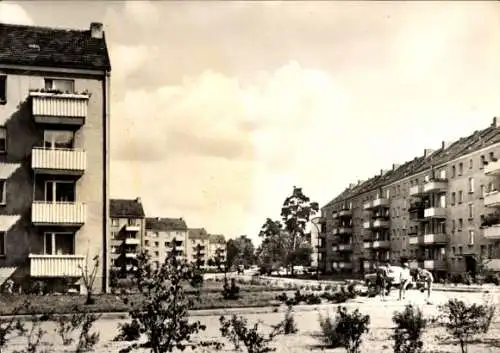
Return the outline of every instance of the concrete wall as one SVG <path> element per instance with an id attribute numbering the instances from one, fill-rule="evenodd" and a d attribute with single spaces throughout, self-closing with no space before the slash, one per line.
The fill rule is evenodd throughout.
<path id="1" fill-rule="evenodd" d="M 32 226 L 30 212 L 33 196 L 37 196 L 41 191 L 39 187 L 41 179 L 37 181 L 35 193 L 33 189 L 34 175 L 30 167 L 32 146 L 41 146 L 43 139 L 43 129 L 33 121 L 28 90 L 44 88 L 44 77 L 75 79 L 75 91 L 88 90 L 91 94 L 85 123 L 77 132 L 75 138 L 75 147 L 85 149 L 87 153 L 87 165 L 84 175 L 77 180 L 76 197 L 77 201 L 87 203 L 86 223 L 76 232 L 76 253 L 93 257 L 99 254 L 101 267 L 99 273 L 102 274 L 105 250 L 103 229 L 105 229 L 106 220 L 103 214 L 103 206 L 105 202 L 103 195 L 105 156 L 103 152 L 104 135 L 103 124 L 103 81 L 92 77 L 66 73 L 59 74 L 6 70 L 0 69 L 0 73 L 7 74 L 7 103 L 0 107 L 0 124 L 7 128 L 7 154 L 0 156 L 0 162 L 18 163 L 19 167 L 7 181 L 7 204 L 0 208 L 0 214 L 18 214 L 22 218 L 7 234 L 7 256 L 0 260 L 0 265 L 19 265 L 26 264 L 28 253 L 41 253 L 43 243 L 42 232 L 40 228 Z M 103 274 L 96 281 L 96 291 L 102 290 Z"/>

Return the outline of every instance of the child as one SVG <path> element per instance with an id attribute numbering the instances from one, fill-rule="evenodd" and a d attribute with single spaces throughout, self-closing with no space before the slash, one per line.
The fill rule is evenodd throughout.
<path id="1" fill-rule="evenodd" d="M 382 266 L 377 269 L 377 275 L 375 283 L 376 287 L 376 291 L 380 294 L 382 302 L 383 301 L 385 301 L 385 294 L 387 283 L 387 277 L 386 268 Z"/>
<path id="2" fill-rule="evenodd" d="M 425 269 L 418 268 L 417 272 L 418 280 L 422 281 L 427 288 L 427 298 L 426 300 L 429 305 L 431 303 L 429 302 L 432 289 L 433 280 L 433 276 L 431 272 Z M 421 290 L 422 294 L 425 290 L 425 287 L 422 287 Z"/>
<path id="3" fill-rule="evenodd" d="M 403 266 L 402 270 L 400 273 L 400 285 L 399 296 L 399 300 L 404 299 L 406 294 L 406 290 L 411 281 L 411 275 L 409 267 L 407 263 L 404 263 Z"/>

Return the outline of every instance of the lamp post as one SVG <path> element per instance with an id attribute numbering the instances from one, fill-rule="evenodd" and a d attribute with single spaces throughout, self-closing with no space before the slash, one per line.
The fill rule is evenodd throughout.
<path id="1" fill-rule="evenodd" d="M 322 217 L 315 217 L 310 220 L 310 221 L 314 226 L 317 232 L 317 252 L 316 256 L 317 256 L 316 276 L 317 280 L 319 280 L 319 261 L 320 237 L 320 227 L 317 225 L 321 223 Z"/>

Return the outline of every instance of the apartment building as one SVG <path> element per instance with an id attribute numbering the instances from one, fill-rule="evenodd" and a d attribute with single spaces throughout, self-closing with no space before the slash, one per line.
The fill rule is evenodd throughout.
<path id="1" fill-rule="evenodd" d="M 152 218 L 146 217 L 146 230 L 144 240 L 144 250 L 151 256 L 151 260 L 157 268 L 163 263 L 168 253 L 175 251 L 180 259 L 186 258 L 188 239 L 188 228 L 184 218 Z"/>
<path id="2" fill-rule="evenodd" d="M 5 24 L 0 25 L 0 284 L 9 278 L 20 285 L 27 286 L 35 280 L 43 281 L 51 286 L 66 289 L 65 281 L 72 279 L 71 286 L 79 287 L 82 266 L 88 263 L 91 267 L 94 256 L 99 258 L 98 275 L 95 284 L 95 291 L 107 291 L 109 269 L 107 264 L 109 204 L 109 84 L 111 67 L 102 24 L 93 22 L 87 30 L 73 30 Z"/>
<path id="3" fill-rule="evenodd" d="M 221 264 L 225 263 L 227 254 L 227 244 L 224 235 L 220 234 L 209 234 L 208 253 L 208 262 L 214 264 L 220 263 Z"/>
<path id="4" fill-rule="evenodd" d="M 209 244 L 209 235 L 204 228 L 190 228 L 188 231 L 188 241 L 186 245 L 186 250 L 188 261 L 190 262 L 199 264 L 201 266 L 206 266 L 209 258 L 208 248 Z"/>
<path id="5" fill-rule="evenodd" d="M 141 253 L 144 240 L 145 228 L 146 224 L 143 206 L 140 198 L 134 199 L 110 199 L 110 214 L 111 222 L 110 227 L 111 231 L 110 240 L 110 257 L 111 269 L 118 270 L 124 274 L 134 268 L 137 264 L 137 255 Z"/>
<path id="6" fill-rule="evenodd" d="M 384 170 L 368 180 L 353 183 L 321 209 L 323 222 L 320 243 L 322 270 L 326 272 L 348 272 L 359 273 L 372 271 L 377 264 L 386 261 L 396 264 L 407 260 L 412 267 L 419 266 L 433 271 L 438 277 L 451 273 L 475 272 L 480 259 L 500 259 L 500 195 L 498 191 L 500 186 L 500 132 L 499 123 L 495 117 L 490 126 L 452 143 L 444 143 L 436 150 L 425 149 L 423 155 L 401 165 L 394 164 L 390 170 Z"/>

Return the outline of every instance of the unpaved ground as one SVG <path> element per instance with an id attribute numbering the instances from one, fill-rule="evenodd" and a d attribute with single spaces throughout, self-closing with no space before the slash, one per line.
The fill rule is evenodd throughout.
<path id="1" fill-rule="evenodd" d="M 445 302 L 448 297 L 454 297 L 470 303 L 474 302 L 479 303 L 487 299 L 500 302 L 499 293 L 488 294 L 486 299 L 483 293 L 455 293 L 435 292 L 432 306 L 424 303 L 423 295 L 416 291 L 410 291 L 405 302 L 398 302 L 394 291 L 388 301 L 383 302 L 378 298 L 362 298 L 346 305 L 351 308 L 358 308 L 365 314 L 369 314 L 371 318 L 370 333 L 364 338 L 362 352 L 368 353 L 372 352 L 383 353 L 392 352 L 392 342 L 390 338 L 392 323 L 392 313 L 403 309 L 404 305 L 410 302 L 421 307 L 426 315 L 431 316 L 438 314 L 437 306 Z M 312 336 L 319 330 L 318 319 L 319 313 L 334 312 L 336 305 L 322 305 L 313 310 L 303 311 L 296 310 L 295 316 L 299 330 L 299 334 L 279 337 L 276 341 L 277 352 L 286 353 L 292 352 L 301 353 L 322 350 L 318 345 L 319 341 Z M 119 320 L 100 320 L 95 327 L 101 335 L 101 339 L 95 351 L 99 353 L 117 352 L 128 344 L 121 342 L 111 341 L 118 331 Z M 500 353 L 500 313 L 498 310 L 489 334 L 482 337 L 482 342 L 474 345 L 469 351 L 475 353 Z M 453 342 L 443 342 L 444 332 L 441 328 L 432 328 L 427 330 L 425 337 L 425 351 L 435 353 L 459 352 L 460 348 Z M 283 312 L 278 313 L 254 314 L 246 314 L 245 317 L 252 323 L 258 320 L 263 322 L 262 330 L 268 330 L 269 326 L 277 323 L 283 319 Z M 219 327 L 218 316 L 200 316 L 193 318 L 207 325 L 207 330 L 200 335 L 204 338 L 219 338 Z M 57 345 L 46 348 L 51 352 L 65 352 L 64 348 L 60 344 L 60 338 L 53 332 L 53 324 L 45 322 L 45 329 L 52 331 L 44 340 Z M 22 340 L 16 339 L 9 346 L 8 353 L 21 348 Z M 232 346 L 228 344 L 222 351 L 226 352 L 233 352 Z M 330 352 L 344 352 L 341 348 Z"/>

